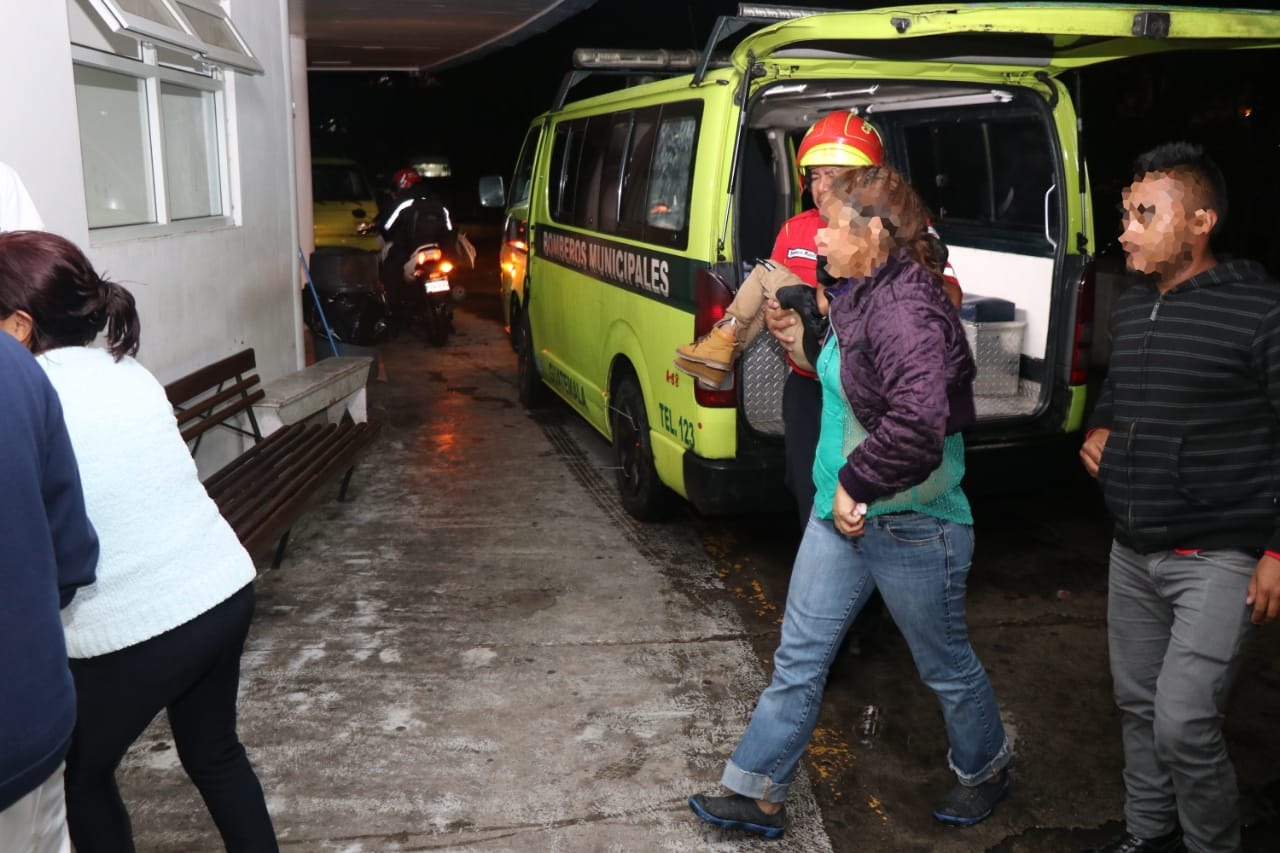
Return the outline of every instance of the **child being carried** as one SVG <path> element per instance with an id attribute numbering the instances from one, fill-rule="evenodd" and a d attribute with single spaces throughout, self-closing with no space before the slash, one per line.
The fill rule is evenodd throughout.
<path id="1" fill-rule="evenodd" d="M 826 330 L 825 301 L 821 286 L 813 288 L 780 264 L 770 260 L 760 260 L 742 284 L 722 319 L 706 334 L 692 343 L 677 347 L 674 363 L 677 369 L 691 376 L 704 388 L 720 389 L 729 384 L 734 362 L 764 327 L 764 307 L 770 299 L 776 300 L 782 308 L 796 311 L 801 320 L 803 334 L 788 349 L 788 356 L 801 368 L 809 369 L 816 360 Z"/>

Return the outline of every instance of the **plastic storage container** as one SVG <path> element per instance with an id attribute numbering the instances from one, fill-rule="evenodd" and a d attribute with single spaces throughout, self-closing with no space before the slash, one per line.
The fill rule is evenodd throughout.
<path id="1" fill-rule="evenodd" d="M 979 294 L 963 293 L 960 311 L 960 319 L 978 323 L 997 322 L 1007 322 L 1015 320 L 1015 306 L 1013 302 L 1001 298 L 985 296 Z"/>
<path id="2" fill-rule="evenodd" d="M 974 383 L 974 393 L 978 396 L 1012 396 L 1019 394 L 1019 377 L 1022 345 L 1026 321 L 984 322 L 961 321 L 977 366 L 977 373 Z"/>

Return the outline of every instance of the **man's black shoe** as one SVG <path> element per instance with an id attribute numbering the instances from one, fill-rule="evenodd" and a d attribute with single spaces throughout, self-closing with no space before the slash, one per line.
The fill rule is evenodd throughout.
<path id="1" fill-rule="evenodd" d="M 1143 839 L 1127 832 L 1121 837 L 1106 845 L 1092 849 L 1089 853 L 1185 853 L 1186 849 L 1182 842 L 1182 836 L 1179 828 L 1163 836 L 1151 839 Z"/>
<path id="2" fill-rule="evenodd" d="M 767 814 L 750 798 L 735 794 L 724 797 L 715 797 L 699 794 L 690 798 L 689 803 L 696 815 L 705 822 L 724 828 L 737 828 L 771 839 L 781 838 L 785 829 L 785 806 L 773 814 Z"/>

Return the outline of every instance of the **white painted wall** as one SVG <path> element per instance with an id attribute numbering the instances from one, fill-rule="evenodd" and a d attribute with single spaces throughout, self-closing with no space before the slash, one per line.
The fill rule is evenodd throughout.
<path id="1" fill-rule="evenodd" d="M 28 3 L 0 0 L 0 159 L 19 170 L 48 227 L 81 245 L 99 270 L 129 287 L 137 300 L 143 331 L 139 359 L 163 382 L 250 345 L 256 350 L 260 374 L 267 381 L 301 366 L 296 189 L 292 103 L 294 96 L 284 0 L 234 0 L 228 5 L 233 19 L 266 71 L 262 76 L 228 74 L 233 226 L 204 231 L 122 239 L 89 232 L 84 196 L 67 14 L 63 0 Z M 306 103 L 305 75 L 303 88 L 296 96 Z"/>
<path id="2" fill-rule="evenodd" d="M 1044 358 L 1048 339 L 1053 277 L 1053 259 L 1020 255 L 949 244 L 949 259 L 964 293 L 1001 298 L 1014 302 L 1016 319 L 1026 322 L 1021 352 L 1030 357 Z"/>

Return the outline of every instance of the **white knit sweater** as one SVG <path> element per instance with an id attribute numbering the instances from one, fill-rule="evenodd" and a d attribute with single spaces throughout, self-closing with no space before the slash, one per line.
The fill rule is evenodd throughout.
<path id="1" fill-rule="evenodd" d="M 78 591 L 72 603 L 61 612 L 70 658 L 94 657 L 129 647 L 187 622 L 224 601 L 255 578 L 253 562 L 201 484 L 190 451 L 181 436 L 163 388 L 151 374 L 131 357 L 115 362 L 106 351 L 88 347 L 69 347 L 47 351 L 38 359 L 59 394 L 69 435 L 78 461 L 88 513 L 101 541 L 96 583 Z"/>

